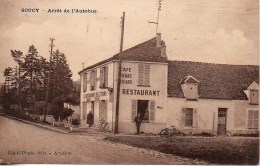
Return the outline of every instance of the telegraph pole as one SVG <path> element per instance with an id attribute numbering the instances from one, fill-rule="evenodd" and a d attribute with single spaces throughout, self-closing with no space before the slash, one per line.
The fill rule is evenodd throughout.
<path id="1" fill-rule="evenodd" d="M 20 113 L 21 109 L 21 85 L 20 78 L 21 68 L 19 63 L 18 70 L 18 110 Z"/>
<path id="2" fill-rule="evenodd" d="M 119 61 L 118 74 L 117 85 L 117 89 L 116 104 L 116 108 L 115 123 L 115 127 L 114 134 L 117 134 L 118 132 L 119 116 L 119 109 L 120 93 L 121 77 L 121 64 L 122 58 L 121 60 L 122 56 L 123 45 L 124 29 L 125 13 L 126 12 L 123 12 L 123 16 L 120 18 L 122 19 L 121 22 L 121 37 L 120 46 Z"/>
<path id="3" fill-rule="evenodd" d="M 46 122 L 46 118 L 48 103 L 49 88 L 50 90 L 49 85 L 50 87 L 50 74 L 52 61 L 53 47 L 54 47 L 53 42 L 55 40 L 54 38 L 50 38 L 51 43 L 50 48 L 51 46 L 50 53 L 50 58 L 49 67 L 48 80 L 46 90 L 46 97 L 45 102 L 46 100 L 45 104 L 44 117 L 44 122 Z"/>
<path id="4" fill-rule="evenodd" d="M 159 16 L 161 8 L 161 4 L 162 0 L 159 0 L 158 2 L 158 6 L 157 17 L 157 21 L 155 22 L 148 21 L 148 23 L 151 23 L 156 24 L 156 34 L 157 36 L 159 22 Z"/>

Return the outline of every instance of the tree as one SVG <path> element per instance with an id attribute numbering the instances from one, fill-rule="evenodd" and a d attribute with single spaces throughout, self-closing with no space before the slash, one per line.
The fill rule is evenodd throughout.
<path id="1" fill-rule="evenodd" d="M 55 109 L 54 110 L 53 115 L 62 115 L 63 113 L 62 111 L 64 110 L 63 107 L 64 102 L 68 100 L 69 96 L 73 89 L 73 82 L 71 78 L 72 77 L 72 73 L 67 62 L 67 60 L 65 54 L 60 52 L 61 51 L 57 50 L 53 53 L 53 58 L 51 72 L 51 79 L 50 98 L 51 102 L 53 105 Z"/>

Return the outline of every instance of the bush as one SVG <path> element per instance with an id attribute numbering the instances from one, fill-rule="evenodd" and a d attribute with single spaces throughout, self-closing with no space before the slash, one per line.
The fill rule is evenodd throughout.
<path id="1" fill-rule="evenodd" d="M 64 108 L 60 111 L 55 111 L 53 112 L 53 116 L 56 121 L 60 120 L 59 119 L 59 117 L 62 122 L 63 120 L 68 118 L 70 115 L 71 117 L 74 112 L 72 109 L 68 108 Z"/>
<path id="2" fill-rule="evenodd" d="M 80 120 L 79 116 L 75 118 L 72 118 L 72 125 L 80 125 Z"/>

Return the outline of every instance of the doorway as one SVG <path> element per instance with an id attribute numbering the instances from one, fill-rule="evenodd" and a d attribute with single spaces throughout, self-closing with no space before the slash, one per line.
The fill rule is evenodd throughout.
<path id="1" fill-rule="evenodd" d="M 94 101 L 91 101 L 91 111 L 93 115 L 93 120 L 94 118 L 94 112 L 95 107 L 94 103 L 95 105 Z"/>
<path id="2" fill-rule="evenodd" d="M 148 106 L 149 100 L 138 100 L 137 114 L 138 113 L 142 114 L 141 115 L 142 120 L 145 121 L 149 121 L 149 113 Z"/>
<path id="3" fill-rule="evenodd" d="M 218 126 L 217 131 L 218 135 L 226 135 L 226 125 L 227 119 L 226 121 L 227 115 L 227 110 L 229 109 L 225 108 L 218 108 Z"/>

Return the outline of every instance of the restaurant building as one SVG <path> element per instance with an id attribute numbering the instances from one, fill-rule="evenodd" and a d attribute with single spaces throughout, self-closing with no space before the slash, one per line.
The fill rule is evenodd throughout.
<path id="1" fill-rule="evenodd" d="M 122 58 L 121 79 L 119 113 L 119 132 L 130 133 L 135 133 L 136 129 L 134 119 L 139 112 L 143 120 L 141 127 L 141 131 L 148 133 L 157 133 L 164 128 L 173 125 L 184 132 L 192 134 L 196 133 L 217 131 L 220 135 L 228 131 L 235 133 L 253 133 L 258 132 L 259 120 L 258 98 L 259 80 L 259 67 L 250 65 L 236 65 L 214 64 L 197 62 L 179 61 L 172 61 L 167 59 L 165 42 L 161 40 L 161 33 L 154 38 L 123 51 Z M 100 118 L 104 120 L 108 123 L 107 130 L 112 131 L 114 127 L 115 119 L 116 96 L 119 55 L 117 54 L 112 57 L 88 67 L 79 72 L 81 79 L 81 102 L 80 106 L 81 114 L 81 126 L 86 127 L 86 119 L 88 111 L 92 111 L 94 115 L 94 126 L 98 126 Z"/>

